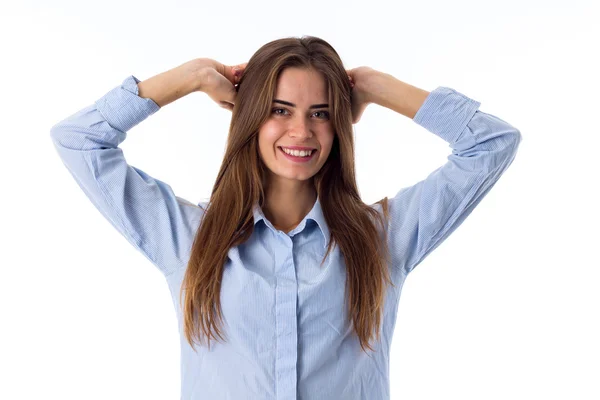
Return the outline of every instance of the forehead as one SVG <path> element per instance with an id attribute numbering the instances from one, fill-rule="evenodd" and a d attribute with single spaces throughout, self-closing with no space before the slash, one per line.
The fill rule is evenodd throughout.
<path id="1" fill-rule="evenodd" d="M 282 71 L 277 81 L 276 93 L 276 97 L 283 100 L 296 101 L 301 102 L 303 98 L 307 101 L 320 100 L 327 101 L 327 89 L 325 79 L 321 73 L 313 69 L 300 68 L 296 67 L 288 67 Z"/>

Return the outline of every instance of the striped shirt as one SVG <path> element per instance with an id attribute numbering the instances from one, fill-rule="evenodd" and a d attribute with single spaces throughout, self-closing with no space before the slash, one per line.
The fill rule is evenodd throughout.
<path id="1" fill-rule="evenodd" d="M 254 205 L 254 231 L 246 243 L 230 249 L 222 277 L 221 296 L 225 342 L 211 341 L 211 349 L 198 345 L 195 353 L 183 335 L 182 313 L 179 304 L 179 292 L 193 241 L 207 203 L 195 204 L 176 196 L 169 185 L 128 164 L 119 146 L 125 139 L 128 131 L 161 108 L 151 99 L 138 97 L 138 79 L 131 75 L 95 102 L 51 127 L 51 138 L 62 161 L 91 202 L 122 236 L 162 272 L 169 287 L 179 326 L 181 349 L 181 400 L 297 399 L 316 400 L 389 400 L 389 355 L 401 290 L 407 275 L 450 235 L 474 209 L 513 161 L 521 138 L 520 132 L 505 121 L 479 110 L 480 103 L 450 88 L 439 87 L 430 93 L 412 120 L 447 142 L 452 149 L 447 162 L 416 184 L 399 190 L 390 200 L 390 221 L 386 226 L 391 254 L 390 273 L 396 288 L 388 287 L 379 341 L 372 342 L 375 352 L 363 352 L 348 317 L 344 286 L 346 275 L 342 254 L 336 246 L 320 268 L 330 235 L 318 198 L 310 211 L 296 228 L 286 233 L 275 228 L 258 206 Z"/>

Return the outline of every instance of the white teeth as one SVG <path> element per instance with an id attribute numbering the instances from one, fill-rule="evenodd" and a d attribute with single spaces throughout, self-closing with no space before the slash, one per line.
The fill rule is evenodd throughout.
<path id="1" fill-rule="evenodd" d="M 301 157 L 305 157 L 311 154 L 313 150 L 304 151 L 296 150 L 290 150 L 282 147 L 282 150 L 286 153 L 294 156 Z"/>

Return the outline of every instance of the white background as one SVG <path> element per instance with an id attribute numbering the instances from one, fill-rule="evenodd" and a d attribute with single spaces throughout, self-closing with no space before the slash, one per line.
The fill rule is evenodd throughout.
<path id="1" fill-rule="evenodd" d="M 400 301 L 390 363 L 391 399 L 600 399 L 600 283 L 598 190 L 600 65 L 597 60 L 600 33 L 592 1 L 433 1 L 297 2 L 89 1 L 20 2 L 0 8 L 2 157 L 0 318 L 0 399 L 179 399 L 179 339 L 173 305 L 163 275 L 113 228 L 92 205 L 61 162 L 49 138 L 51 126 L 93 102 L 132 74 L 142 81 L 197 57 L 213 58 L 228 65 L 245 62 L 264 43 L 287 36 L 315 35 L 335 46 L 347 69 L 367 65 L 428 91 L 446 85 L 482 103 L 479 109 L 504 119 L 520 130 L 523 138 L 515 161 L 469 218 L 407 278 Z M 199 91 L 167 106 L 130 131 L 122 147 L 130 164 L 171 185 L 177 195 L 196 203 L 208 199 L 222 159 L 231 114 Z M 449 145 L 408 118 L 373 104 L 355 127 L 358 182 L 363 199 L 368 205 L 419 181 L 448 160 Z"/>

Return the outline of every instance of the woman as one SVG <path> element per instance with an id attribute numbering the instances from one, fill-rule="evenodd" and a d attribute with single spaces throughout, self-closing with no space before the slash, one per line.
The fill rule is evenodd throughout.
<path id="1" fill-rule="evenodd" d="M 276 39 L 260 48 L 247 63 L 232 67 L 205 58 L 193 60 L 142 82 L 133 76 L 89 106 L 52 127 L 51 135 L 60 156 L 86 195 L 119 232 L 165 274 L 176 308 L 181 336 L 182 399 L 389 399 L 389 353 L 401 288 L 407 275 L 460 225 L 512 163 L 521 139 L 520 132 L 503 120 L 478 110 L 480 103 L 452 89 L 441 86 L 430 93 L 366 66 L 346 71 L 337 53 L 326 41 L 313 37 Z M 232 112 L 225 154 L 209 201 L 198 206 L 176 196 L 168 185 L 127 164 L 119 145 L 130 129 L 166 105 L 194 91 L 201 91 Z M 448 142 L 453 150 L 448 162 L 414 185 L 400 190 L 395 197 L 369 205 L 362 203 L 356 186 L 352 124 L 358 122 L 367 105 L 373 103 L 399 112 Z M 193 339 L 208 339 L 208 346 L 195 348 Z M 229 338 L 221 336 L 223 326 Z"/>

